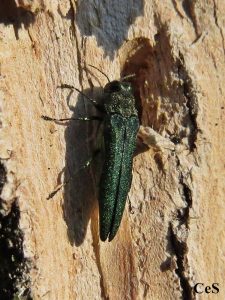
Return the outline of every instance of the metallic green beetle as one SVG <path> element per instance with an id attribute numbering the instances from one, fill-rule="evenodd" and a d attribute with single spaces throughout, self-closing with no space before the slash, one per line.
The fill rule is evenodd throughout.
<path id="1" fill-rule="evenodd" d="M 103 242 L 108 238 L 110 242 L 115 236 L 118 230 L 122 217 L 126 201 L 131 184 L 132 178 L 132 164 L 134 152 L 136 145 L 136 138 L 139 127 L 138 113 L 135 107 L 135 100 L 130 82 L 122 81 L 111 81 L 104 87 L 103 104 L 104 143 L 105 159 L 102 173 L 100 181 L 99 200 L 100 230 L 100 237 Z"/>
<path id="2" fill-rule="evenodd" d="M 118 81 L 117 80 L 110 82 L 109 77 L 97 68 L 90 65 L 106 76 L 109 81 L 104 88 L 103 99 L 102 105 L 90 98 L 74 87 L 66 84 L 62 85 L 61 88 L 75 89 L 88 99 L 102 114 L 102 117 L 96 116 L 72 119 L 59 119 L 56 121 L 79 120 L 87 121 L 94 120 L 102 121 L 104 136 L 103 146 L 100 150 L 104 151 L 104 162 L 100 181 L 99 198 L 99 215 L 100 239 L 103 241 L 107 240 L 111 241 L 115 236 L 120 225 L 127 197 L 130 189 L 132 178 L 132 165 L 134 152 L 136 145 L 136 138 L 139 127 L 138 113 L 135 107 L 135 100 L 130 82 L 124 81 L 131 76 L 127 76 Z M 62 184 L 59 188 L 49 195 L 48 199 L 53 197 L 56 193 L 64 184 Z M 57 120 L 46 116 L 42 116 L 43 119 L 49 121 L 55 121 Z M 86 166 L 90 164 L 89 160 Z"/>

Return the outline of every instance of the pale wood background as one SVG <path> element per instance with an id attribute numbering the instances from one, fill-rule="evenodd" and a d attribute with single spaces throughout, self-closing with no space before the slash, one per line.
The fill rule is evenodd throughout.
<path id="1" fill-rule="evenodd" d="M 0 152 L 1 160 L 7 170 L 7 180 L 2 192 L 5 209 L 9 211 L 13 201 L 18 198 L 20 213 L 20 228 L 24 234 L 23 251 L 29 265 L 30 288 L 33 299 L 207 299 L 225 299 L 225 263 L 224 202 L 225 190 L 224 179 L 225 157 L 224 153 L 225 75 L 225 43 L 224 38 L 225 4 L 223 0 L 200 1 L 156 0 L 76 1 L 72 0 L 26 1 L 10 1 L 0 7 L 1 119 L 2 124 Z M 64 126 L 43 121 L 41 115 L 53 116 L 58 118 L 87 115 L 94 111 L 81 95 L 56 88 L 63 83 L 71 84 L 95 97 L 106 83 L 106 78 L 94 69 L 88 68 L 87 64 L 92 64 L 104 71 L 112 79 L 119 78 L 121 74 L 136 73 L 135 92 L 143 126 L 150 127 L 164 139 L 153 144 L 146 136 L 145 142 L 151 144 L 150 149 L 134 158 L 133 181 L 123 220 L 118 235 L 111 243 L 98 241 L 98 211 L 96 181 L 96 166 L 73 175 L 89 157 L 91 153 L 90 137 L 95 135 L 95 127 L 70 122 Z M 219 283 L 220 293 L 196 296 L 192 288 L 198 281 L 210 286 L 214 282 Z M 51 200 L 45 200 L 60 181 L 60 173 L 64 169 L 67 180 L 71 175 L 75 178 Z M 27 284 L 20 282 L 18 286 L 21 293 Z"/>

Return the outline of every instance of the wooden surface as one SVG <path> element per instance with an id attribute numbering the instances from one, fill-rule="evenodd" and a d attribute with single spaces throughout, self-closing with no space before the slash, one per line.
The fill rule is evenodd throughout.
<path id="1" fill-rule="evenodd" d="M 27 275 L 17 278 L 18 294 L 30 293 L 33 299 L 207 299 L 225 299 L 225 264 L 224 201 L 225 191 L 224 178 L 225 82 L 224 1 L 203 1 L 146 1 L 128 0 L 118 1 L 18 1 L 2 1 L 0 8 L 0 76 L 1 136 L 0 155 L 5 174 L 2 194 L 4 213 L 10 214 L 11 205 L 17 199 L 20 213 L 19 226 L 23 234 L 23 250 L 24 260 L 28 267 Z M 142 125 L 140 136 L 150 149 L 134 157 L 132 185 L 122 223 L 117 236 L 112 242 L 100 243 L 98 233 L 97 164 L 93 164 L 91 169 L 79 171 L 80 167 L 90 158 L 96 126 L 70 121 L 64 125 L 43 121 L 41 114 L 59 118 L 94 114 L 94 110 L 80 94 L 56 88 L 64 83 L 73 85 L 92 97 L 97 97 L 108 80 L 87 64 L 97 66 L 113 80 L 124 74 L 137 74 L 133 82 Z M 209 285 L 219 283 L 219 294 L 195 294 L 192 287 L 199 282 Z M 69 179 L 69 183 L 50 200 L 46 199 L 59 183 Z M 24 282 L 28 275 L 29 282 Z"/>

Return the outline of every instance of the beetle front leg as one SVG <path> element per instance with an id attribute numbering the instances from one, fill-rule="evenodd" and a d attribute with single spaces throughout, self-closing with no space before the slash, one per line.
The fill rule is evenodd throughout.
<path id="1" fill-rule="evenodd" d="M 68 121 L 72 120 L 79 121 L 90 121 L 95 120 L 102 121 L 102 118 L 98 116 L 83 117 L 75 118 L 65 118 L 59 119 L 53 118 L 43 115 L 40 117 L 46 121 Z"/>

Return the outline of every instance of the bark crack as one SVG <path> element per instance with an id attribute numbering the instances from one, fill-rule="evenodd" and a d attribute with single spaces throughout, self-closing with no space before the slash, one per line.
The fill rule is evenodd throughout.
<path id="1" fill-rule="evenodd" d="M 78 73 L 80 86 L 82 87 L 82 72 L 83 70 L 81 62 L 82 61 L 81 57 L 81 53 L 80 50 L 77 36 L 77 32 L 75 22 L 75 5 L 72 0 L 70 0 L 71 10 L 71 25 L 72 31 L 76 46 L 77 50 L 76 52 L 77 54 L 77 60 L 78 68 L 79 72 Z"/>
<path id="2" fill-rule="evenodd" d="M 196 36 L 198 37 L 200 34 L 199 30 L 196 16 L 195 11 L 195 2 L 197 1 L 189 0 L 184 0 L 182 4 L 184 10 L 188 18 L 189 18 L 193 25 L 195 32 Z"/>
<path id="3" fill-rule="evenodd" d="M 214 8 L 214 15 L 215 23 L 220 32 L 221 38 L 222 40 L 222 44 L 224 56 L 225 56 L 225 42 L 224 38 L 223 31 L 220 25 L 219 25 L 217 13 L 217 6 L 215 0 L 213 0 Z"/>
<path id="4" fill-rule="evenodd" d="M 183 18 L 184 20 L 184 17 L 178 8 L 178 4 L 177 4 L 176 0 L 171 0 L 172 3 L 176 12 L 182 20 Z"/>
<path id="5" fill-rule="evenodd" d="M 182 291 L 182 299 L 185 300 L 195 299 L 196 298 L 193 292 L 193 290 L 189 280 L 189 273 L 188 256 L 187 258 L 188 250 L 187 241 L 188 235 L 190 215 L 190 210 L 192 207 L 192 194 L 191 190 L 185 182 L 184 174 L 180 169 L 180 160 L 176 154 L 177 163 L 177 167 L 180 173 L 179 178 L 179 184 L 181 189 L 180 193 L 186 205 L 186 207 L 182 209 L 177 209 L 176 215 L 176 219 L 180 222 L 177 226 L 171 222 L 169 224 L 169 236 L 172 249 L 173 253 L 176 258 L 176 263 L 177 267 L 175 268 L 175 272 L 179 278 Z"/>
<path id="6" fill-rule="evenodd" d="M 195 107 L 195 102 L 193 98 L 193 93 L 191 92 L 192 88 L 192 87 L 189 80 L 188 79 L 185 83 L 184 81 L 183 88 L 184 96 L 185 96 L 187 100 L 186 105 L 188 109 L 190 121 L 191 121 L 193 127 L 192 129 L 192 133 L 190 136 L 189 141 L 190 147 L 190 151 L 192 151 L 196 148 L 196 144 L 198 130 L 197 121 L 196 119 L 197 115 Z"/>
<path id="7" fill-rule="evenodd" d="M 110 298 L 107 296 L 107 292 L 104 285 L 104 277 L 101 265 L 100 256 L 98 237 L 96 234 L 93 234 L 93 250 L 95 255 L 96 261 L 96 263 L 100 277 L 100 284 L 101 294 L 101 298 L 105 300 L 107 300 Z"/>
<path id="8" fill-rule="evenodd" d="M 170 222 L 169 228 L 170 240 L 171 244 L 174 254 L 176 257 L 177 268 L 175 269 L 175 273 L 176 273 L 180 281 L 180 285 L 182 290 L 182 299 L 185 300 L 195 299 L 194 295 L 193 294 L 192 288 L 189 282 L 189 280 L 186 274 L 187 262 L 187 254 L 188 250 L 186 242 L 180 241 L 177 236 L 177 235 L 174 230 L 172 225 Z"/>
<path id="9" fill-rule="evenodd" d="M 189 124 L 187 124 L 190 128 L 189 143 L 189 147 L 191 152 L 195 151 L 196 145 L 197 135 L 200 130 L 199 128 L 198 130 L 197 118 L 198 108 L 196 95 L 195 95 L 193 86 L 192 81 L 188 74 L 187 70 L 185 68 L 183 55 L 179 52 L 180 62 L 178 66 L 178 76 L 180 79 L 180 83 L 183 90 L 183 94 L 186 99 L 186 106 L 188 109 L 189 120 Z"/>

